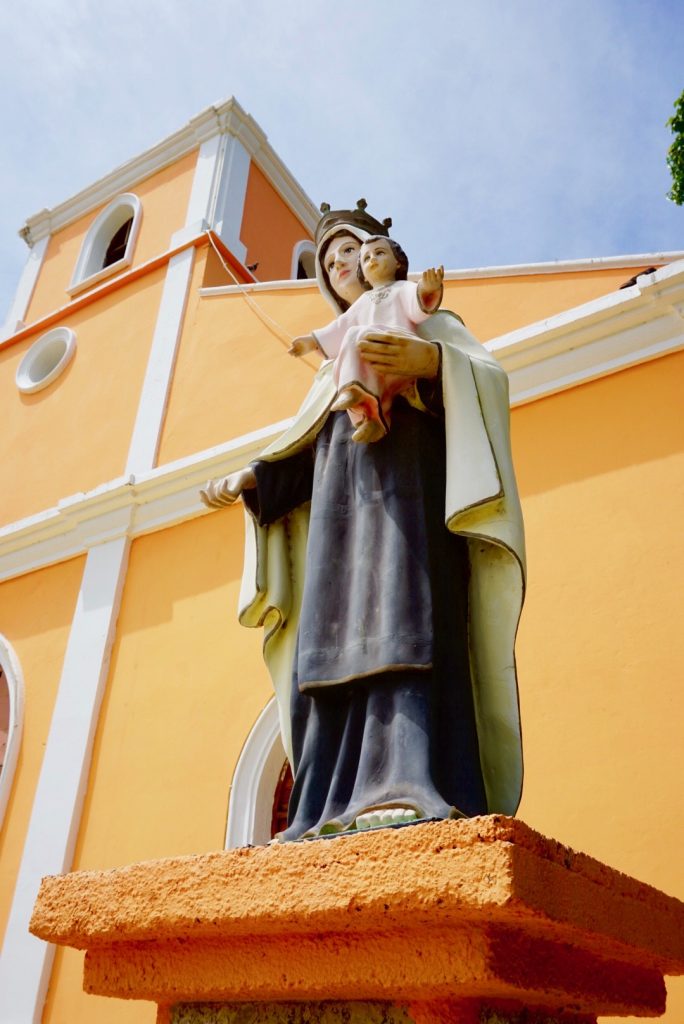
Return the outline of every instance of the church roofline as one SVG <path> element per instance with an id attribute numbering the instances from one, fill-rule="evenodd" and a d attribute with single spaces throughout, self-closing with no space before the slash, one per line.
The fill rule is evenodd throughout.
<path id="1" fill-rule="evenodd" d="M 684 251 L 675 251 L 624 255 L 520 264 L 497 265 L 449 270 L 445 271 L 445 281 L 476 279 L 557 274 L 597 271 L 624 268 L 626 269 L 654 265 L 666 265 L 684 259 Z M 291 289 L 299 289 L 317 285 L 315 279 L 269 281 L 243 285 L 232 285 L 205 287 L 201 289 L 201 294 L 206 297 L 228 294 L 245 289 L 252 291 Z M 409 273 L 409 279 L 416 280 L 420 277 L 420 273 Z"/>
<path id="2" fill-rule="evenodd" d="M 43 238 L 67 225 L 86 213 L 100 206 L 156 172 L 168 166 L 217 134 L 229 134 L 239 139 L 256 164 L 282 196 L 305 227 L 312 233 L 320 216 L 319 212 L 297 181 L 268 142 L 266 135 L 254 119 L 231 97 L 223 103 L 209 107 L 191 119 L 185 126 L 53 208 L 43 210 L 28 218 L 19 233 L 30 247 Z"/>

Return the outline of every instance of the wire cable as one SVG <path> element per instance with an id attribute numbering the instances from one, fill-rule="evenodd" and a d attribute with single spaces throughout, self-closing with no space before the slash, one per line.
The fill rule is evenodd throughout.
<path id="1" fill-rule="evenodd" d="M 240 293 L 255 314 L 272 334 L 285 346 L 289 349 L 294 339 L 283 327 L 266 312 L 252 296 L 242 282 L 238 279 L 220 251 L 213 237 L 212 231 L 208 229 L 205 232 L 213 249 L 226 272 L 238 288 Z M 299 361 L 304 363 L 316 372 L 320 367 L 316 364 L 311 362 L 305 357 L 299 357 Z"/>

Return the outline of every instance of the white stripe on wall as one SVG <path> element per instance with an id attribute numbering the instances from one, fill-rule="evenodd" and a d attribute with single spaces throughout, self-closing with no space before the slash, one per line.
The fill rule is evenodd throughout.
<path id="1" fill-rule="evenodd" d="M 0 340 L 5 340 L 16 332 L 18 326 L 23 326 L 26 314 L 44 258 L 50 236 L 46 235 L 32 246 L 22 272 L 12 304 L 9 310 L 0 336 Z"/>
<path id="2" fill-rule="evenodd" d="M 27 929 L 42 876 L 67 872 L 71 867 L 91 761 L 92 747 L 105 685 L 129 550 L 129 537 L 122 537 L 89 550 L 65 655 L 61 678 L 12 904 L 0 964 L 0 1020 L 5 1024 L 40 1024 L 55 947 L 32 936 Z"/>
<path id="3" fill-rule="evenodd" d="M 240 238 L 251 159 L 248 152 L 240 140 L 233 136 L 226 136 L 223 157 L 221 178 L 216 196 L 214 209 L 208 219 L 229 250 L 243 263 L 247 254 L 246 247 Z"/>
<path id="4" fill-rule="evenodd" d="M 183 321 L 196 249 L 192 247 L 181 251 L 169 261 L 160 306 L 127 461 L 126 475 L 144 471 L 154 466 L 157 455 Z"/>

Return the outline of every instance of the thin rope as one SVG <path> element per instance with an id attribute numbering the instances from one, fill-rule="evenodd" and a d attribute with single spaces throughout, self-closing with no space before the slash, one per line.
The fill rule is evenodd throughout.
<path id="1" fill-rule="evenodd" d="M 261 307 L 235 275 L 216 244 L 210 230 L 206 230 L 205 232 L 213 249 L 218 257 L 221 264 L 239 290 L 240 293 L 255 314 L 272 334 L 285 346 L 289 349 L 295 337 L 289 333 Z M 300 357 L 298 361 L 303 362 L 316 372 L 319 368 L 317 364 L 310 362 L 304 357 Z"/>

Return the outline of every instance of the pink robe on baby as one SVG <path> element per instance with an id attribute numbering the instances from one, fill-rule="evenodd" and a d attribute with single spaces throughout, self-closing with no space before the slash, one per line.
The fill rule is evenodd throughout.
<path id="1" fill-rule="evenodd" d="M 373 327 L 383 330 L 398 330 L 415 333 L 416 326 L 432 315 L 423 311 L 418 300 L 416 282 L 396 281 L 390 284 L 363 293 L 350 308 L 325 327 L 311 331 L 326 356 L 335 360 L 334 377 L 338 392 L 352 384 L 358 384 L 369 397 L 347 411 L 355 426 L 367 418 L 379 420 L 385 428 L 389 428 L 391 404 L 395 396 L 413 385 L 415 380 L 403 376 L 380 374 L 371 368 L 357 352 L 355 343 L 360 336 Z"/>

